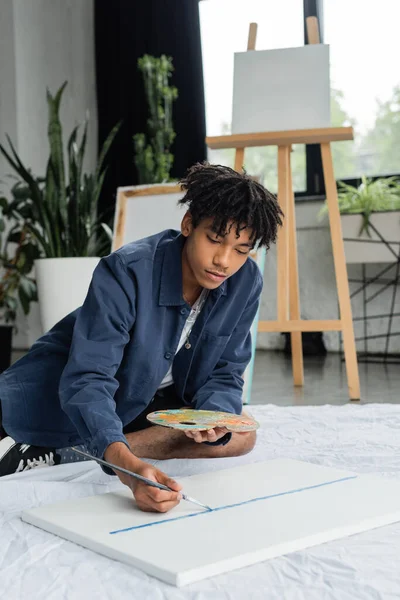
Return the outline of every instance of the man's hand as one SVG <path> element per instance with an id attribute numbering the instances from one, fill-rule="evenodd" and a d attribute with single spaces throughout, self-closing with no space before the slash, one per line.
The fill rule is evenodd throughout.
<path id="1" fill-rule="evenodd" d="M 106 460 L 145 477 L 163 484 L 172 489 L 174 491 L 169 492 L 150 486 L 124 473 L 116 471 L 116 475 L 118 476 L 122 483 L 131 489 L 139 508 L 144 511 L 166 513 L 180 503 L 181 497 L 179 491 L 183 488 L 177 482 L 158 469 L 134 456 L 126 446 L 122 443 L 113 443 L 106 449 L 105 456 Z"/>
<path id="2" fill-rule="evenodd" d="M 189 430 L 185 431 L 186 436 L 192 439 L 198 443 L 207 442 L 216 442 L 221 438 L 228 432 L 227 428 L 223 427 L 216 427 L 216 428 L 208 430 L 199 431 L 195 430 Z"/>
<path id="3" fill-rule="evenodd" d="M 216 442 L 225 435 L 229 430 L 225 427 L 215 427 L 215 428 L 207 430 L 200 431 L 196 430 L 188 430 L 184 431 L 187 437 L 192 438 L 196 443 L 209 442 Z M 235 432 L 235 435 L 243 433 L 245 434 L 248 432 Z M 245 416 L 249 416 L 243 411 L 242 414 Z"/>

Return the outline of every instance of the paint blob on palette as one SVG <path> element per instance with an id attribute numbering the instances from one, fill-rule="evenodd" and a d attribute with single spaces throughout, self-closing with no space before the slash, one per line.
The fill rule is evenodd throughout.
<path id="1" fill-rule="evenodd" d="M 229 431 L 236 432 L 243 432 L 255 430 L 259 427 L 259 423 L 250 416 L 246 415 L 239 415 L 218 411 L 213 411 L 186 409 L 170 409 L 172 410 L 157 411 L 150 413 L 146 418 L 154 424 L 182 430 L 207 430 L 219 427 L 225 428 Z"/>

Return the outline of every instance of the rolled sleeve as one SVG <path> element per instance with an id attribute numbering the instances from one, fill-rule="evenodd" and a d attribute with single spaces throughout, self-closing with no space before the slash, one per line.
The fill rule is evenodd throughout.
<path id="1" fill-rule="evenodd" d="M 60 380 L 59 391 L 61 406 L 73 423 L 90 453 L 97 457 L 103 457 L 106 449 L 112 442 L 122 442 L 129 446 L 123 432 L 122 423 L 116 412 L 114 396 L 119 384 L 115 376 L 123 356 L 124 349 L 130 338 L 130 331 L 135 321 L 136 314 L 135 309 L 136 287 L 134 277 L 128 273 L 120 257 L 114 253 L 100 261 L 94 273 L 85 302 L 80 310 L 74 328 L 69 358 Z"/>

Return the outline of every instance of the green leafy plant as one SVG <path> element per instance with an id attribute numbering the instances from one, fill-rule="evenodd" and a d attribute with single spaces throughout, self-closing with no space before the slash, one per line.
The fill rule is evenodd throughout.
<path id="1" fill-rule="evenodd" d="M 83 164 L 86 146 L 88 122 L 85 122 L 81 138 L 78 143 L 78 126 L 74 128 L 68 140 L 66 158 L 64 153 L 62 127 L 59 116 L 60 104 L 67 82 L 65 82 L 53 97 L 47 89 L 47 99 L 49 112 L 48 127 L 48 137 L 50 150 L 45 177 L 34 176 L 20 159 L 10 138 L 7 135 L 10 151 L 0 144 L 0 151 L 21 181 L 14 193 L 12 211 L 18 219 L 19 227 L 30 234 L 32 241 L 38 248 L 40 257 L 52 258 L 57 257 L 71 257 L 102 256 L 110 252 L 112 235 L 109 224 L 103 221 L 104 216 L 97 216 L 98 202 L 106 173 L 105 158 L 119 128 L 120 123 L 114 127 L 103 145 L 95 172 L 91 174 L 83 173 Z"/>
<path id="2" fill-rule="evenodd" d="M 13 200 L 10 204 L 5 197 L 0 197 L 0 322 L 15 323 L 17 309 L 20 304 L 26 316 L 29 312 L 31 302 L 37 301 L 37 292 L 35 280 L 30 275 L 35 260 L 40 255 L 37 246 L 33 242 L 29 231 L 19 223 L 13 223 L 13 203 L 18 195 L 18 183 L 12 188 Z M 6 232 L 8 225 L 8 234 Z"/>
<path id="3" fill-rule="evenodd" d="M 173 129 L 172 114 L 173 103 L 178 96 L 178 89 L 168 84 L 173 71 L 172 59 L 164 55 L 158 58 L 149 55 L 145 55 L 138 60 L 138 67 L 142 73 L 147 101 L 150 115 L 147 122 L 148 128 L 148 137 L 143 133 L 139 133 L 133 136 L 135 155 L 134 161 L 138 172 L 140 184 L 165 182 L 169 180 L 174 158 L 170 151 L 171 147 L 176 135 Z"/>
<path id="4" fill-rule="evenodd" d="M 400 210 L 400 182 L 396 177 L 380 178 L 375 180 L 369 179 L 363 176 L 360 185 L 356 187 L 342 182 L 338 182 L 338 197 L 339 209 L 341 214 L 358 214 L 362 215 L 362 223 L 360 228 L 359 235 L 365 232 L 370 236 L 369 226 L 371 214 L 375 212 Z M 321 211 L 321 215 L 327 213 L 327 204 L 325 203 Z"/>

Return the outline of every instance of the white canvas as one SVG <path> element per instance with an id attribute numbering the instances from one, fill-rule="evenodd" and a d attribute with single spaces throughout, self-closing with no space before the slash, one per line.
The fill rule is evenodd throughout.
<path id="1" fill-rule="evenodd" d="M 140 512 L 136 507 L 128 490 L 36 508 L 22 513 L 23 520 L 109 557 L 132 565 L 168 583 L 180 586 L 281 555 L 395 522 L 400 520 L 400 482 L 364 475 L 360 476 L 344 471 L 289 459 L 278 459 L 180 479 L 185 492 L 211 505 L 216 511 L 205 512 L 186 502 L 166 515 Z"/>
<path id="2" fill-rule="evenodd" d="M 278 131 L 330 127 L 330 87 L 329 64 L 329 45 L 316 44 L 302 47 L 235 53 L 232 125 L 232 133 L 250 133 L 268 131 Z"/>
<path id="3" fill-rule="evenodd" d="M 178 201 L 183 197 L 184 192 L 177 193 L 146 195 L 140 196 L 139 194 L 128 198 L 126 210 L 126 224 L 123 239 L 123 245 L 135 240 L 141 239 L 159 232 L 167 228 L 180 229 L 181 221 L 187 208 L 178 205 Z M 120 191 L 139 190 L 139 186 L 120 188 Z M 174 186 L 177 184 L 162 184 L 163 187 Z M 116 206 L 115 219 L 118 217 L 118 206 Z M 113 226 L 115 232 L 116 221 Z M 142 186 L 147 189 L 150 186 Z"/>

